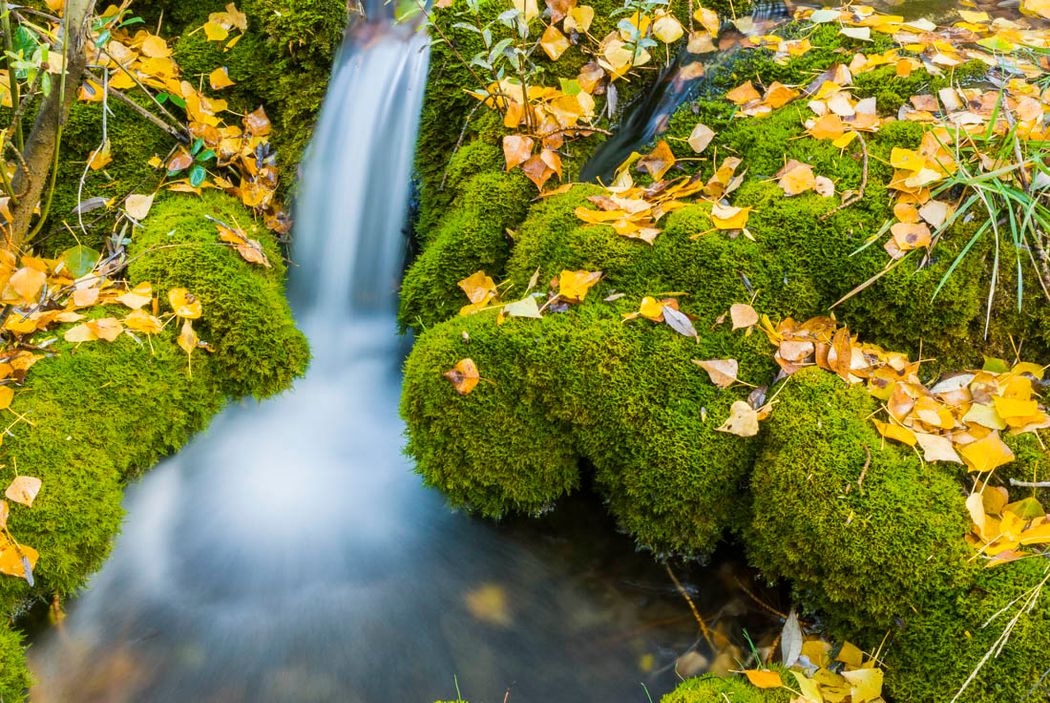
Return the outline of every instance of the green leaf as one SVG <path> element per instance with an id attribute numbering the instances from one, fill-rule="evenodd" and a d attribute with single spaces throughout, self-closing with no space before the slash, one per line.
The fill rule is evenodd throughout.
<path id="1" fill-rule="evenodd" d="M 199 164 L 195 164 L 191 169 L 189 175 L 190 184 L 195 187 L 199 187 L 206 179 L 207 173 L 204 167 Z"/>
<path id="2" fill-rule="evenodd" d="M 62 252 L 58 258 L 61 269 L 73 278 L 79 278 L 91 272 L 100 256 L 98 251 L 82 245 L 77 245 Z"/>

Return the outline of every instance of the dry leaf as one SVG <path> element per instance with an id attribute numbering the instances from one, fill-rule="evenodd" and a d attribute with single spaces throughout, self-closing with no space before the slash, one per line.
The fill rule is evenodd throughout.
<path id="1" fill-rule="evenodd" d="M 460 395 L 468 395 L 476 386 L 480 377 L 476 364 L 471 358 L 464 358 L 459 361 L 451 370 L 444 372 L 444 376 L 452 382 L 455 389 Z"/>
<path id="2" fill-rule="evenodd" d="M 749 437 L 757 435 L 759 430 L 758 414 L 747 402 L 738 400 L 731 405 L 729 418 L 716 430 L 744 437 Z"/>
<path id="3" fill-rule="evenodd" d="M 693 359 L 692 361 L 707 372 L 712 382 L 720 388 L 726 388 L 736 382 L 739 368 L 738 361 L 734 359 L 726 359 L 704 360 Z"/>
<path id="4" fill-rule="evenodd" d="M 28 476 L 16 476 L 6 490 L 4 495 L 10 500 L 31 507 L 42 486 L 42 482 L 39 478 Z"/>

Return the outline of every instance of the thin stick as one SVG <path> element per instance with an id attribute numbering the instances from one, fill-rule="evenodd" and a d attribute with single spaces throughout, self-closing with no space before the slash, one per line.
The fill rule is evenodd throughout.
<path id="1" fill-rule="evenodd" d="M 1014 487 L 1039 488 L 1050 488 L 1050 481 L 1021 481 L 1010 477 L 1009 481 L 1010 485 Z"/>
<path id="2" fill-rule="evenodd" d="M 664 566 L 670 578 L 678 591 L 686 601 L 690 609 L 700 628 L 702 635 L 712 650 L 717 650 L 709 629 L 707 625 L 689 594 L 677 578 L 671 568 L 669 563 L 664 562 Z"/>
<path id="3" fill-rule="evenodd" d="M 146 119 L 181 143 L 186 144 L 190 141 L 186 132 L 166 122 L 135 102 L 124 93 L 106 84 L 105 93 L 116 98 Z M 94 82 L 100 85 L 104 85 L 102 78 L 89 71 L 85 71 L 86 75 Z"/>

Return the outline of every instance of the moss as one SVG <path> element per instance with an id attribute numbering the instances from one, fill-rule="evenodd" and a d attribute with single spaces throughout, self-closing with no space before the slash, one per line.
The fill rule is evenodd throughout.
<path id="1" fill-rule="evenodd" d="M 20 634 L 6 625 L 0 625 L 0 698 L 9 703 L 19 703 L 26 700 L 26 693 L 31 683 L 31 676 L 26 665 L 23 646 Z"/>
<path id="2" fill-rule="evenodd" d="M 154 190 L 162 174 L 147 163 L 153 155 L 165 156 L 175 144 L 174 140 L 122 103 L 114 100 L 109 102 L 108 133 L 113 161 L 99 171 L 87 170 L 82 191 L 78 194 L 79 186 L 88 158 L 102 143 L 102 104 L 77 102 L 73 104 L 63 132 L 62 151 L 49 223 L 34 241 L 34 246 L 45 253 L 54 254 L 80 242 L 101 250 L 105 234 L 114 230 L 116 210 L 97 209 L 84 214 L 83 220 L 88 230 L 86 234 L 78 229 L 77 216 L 72 213 L 78 202 L 78 195 L 84 200 L 94 197 L 115 198 L 120 201 L 132 192 L 148 193 Z M 63 225 L 63 221 L 69 223 L 77 238 Z"/>
<path id="3" fill-rule="evenodd" d="M 868 418 L 877 408 L 876 403 L 861 386 L 847 387 L 837 376 L 815 369 L 799 372 L 786 383 L 774 413 L 765 424 L 763 445 L 752 476 L 753 520 L 746 536 L 750 561 L 769 576 L 789 578 L 808 604 L 839 615 L 859 626 L 889 624 L 893 617 L 958 586 L 968 553 L 963 537 L 969 530 L 961 485 L 935 466 L 923 466 L 915 455 L 883 442 Z"/>
<path id="4" fill-rule="evenodd" d="M 457 285 L 458 281 L 479 270 L 496 273 L 502 270 L 510 253 L 509 229 L 518 225 L 525 215 L 533 186 L 521 173 L 508 174 L 499 169 L 482 171 L 470 177 L 471 171 L 478 166 L 472 158 L 484 150 L 486 158 L 500 158 L 497 148 L 479 143 L 454 161 L 458 178 L 455 190 L 458 196 L 445 216 L 428 237 L 426 247 L 406 274 L 402 286 L 399 317 L 402 327 L 420 329 L 455 315 L 461 306 L 468 302 Z"/>
<path id="5" fill-rule="evenodd" d="M 407 452 L 413 456 L 426 483 L 443 489 L 452 504 L 466 507 L 488 517 L 499 517 L 510 511 L 533 513 L 544 511 L 558 498 L 574 490 L 579 482 L 575 452 L 565 425 L 550 418 L 534 392 L 528 370 L 542 360 L 542 334 L 524 321 L 507 321 L 511 334 L 502 334 L 489 312 L 452 320 L 424 332 L 405 364 L 402 412 L 409 425 Z M 470 395 L 459 396 L 443 374 L 465 356 L 474 359 L 484 379 Z"/>
<path id="6" fill-rule="evenodd" d="M 1050 614 L 1045 605 L 1045 591 L 1038 599 L 1033 610 L 1022 613 L 1022 604 L 1044 583 L 1048 574 L 1046 559 L 1036 558 L 976 572 L 972 581 L 966 588 L 947 594 L 938 601 L 916 613 L 904 613 L 901 629 L 894 633 L 886 652 L 885 661 L 891 672 L 886 681 L 887 693 L 899 701 L 931 702 L 951 700 L 983 658 L 993 648 L 1012 617 L 1018 619 L 1002 651 L 987 662 L 959 699 L 970 703 L 993 703 L 1018 699 L 1035 690 L 1035 699 L 1041 699 L 1039 684 L 1050 667 Z"/>
<path id="7" fill-rule="evenodd" d="M 265 397 L 287 388 L 293 379 L 303 373 L 310 357 L 306 340 L 295 327 L 282 289 L 285 270 L 281 253 L 273 237 L 260 226 L 252 224 L 250 213 L 224 194 L 207 193 L 202 197 L 171 194 L 156 202 L 142 229 L 134 234 L 129 251 L 133 260 L 128 270 L 132 281 L 150 280 L 162 290 L 183 286 L 201 298 L 204 310 L 199 335 L 215 348 L 214 360 L 222 370 L 223 384 L 229 395 Z M 246 228 L 249 236 L 260 241 L 272 266 L 266 270 L 242 261 L 233 249 L 218 242 L 216 228 L 206 215 Z"/>
<path id="8" fill-rule="evenodd" d="M 705 675 L 700 677 L 688 679 L 681 684 L 672 692 L 662 697 L 660 703 L 723 703 L 727 701 L 731 703 L 786 703 L 793 697 L 784 689 L 761 689 L 754 687 L 741 676 L 723 677 Z M 781 671 L 782 678 L 786 672 Z"/>
<path id="9" fill-rule="evenodd" d="M 755 443 L 715 430 L 740 392 L 720 392 L 689 359 L 739 357 L 750 378 L 771 375 L 771 360 L 754 349 L 764 343 L 753 337 L 741 343 L 726 333 L 706 335 L 698 342 L 644 321 L 624 325 L 619 313 L 639 302 L 635 299 L 616 308 L 598 302 L 536 321 L 511 319 L 497 327 L 490 313 L 454 319 L 427 330 L 418 340 L 406 365 L 402 410 L 409 427 L 409 451 L 427 482 L 444 490 L 454 504 L 468 506 L 485 515 L 500 516 L 510 511 L 538 512 L 578 485 L 581 460 L 594 467 L 596 483 L 623 529 L 634 535 L 642 546 L 659 552 L 704 553 L 712 549 L 727 527 L 738 521 L 740 504 L 735 501 L 754 455 Z M 474 359 L 484 380 L 467 396 L 459 397 L 442 374 L 464 356 Z"/>

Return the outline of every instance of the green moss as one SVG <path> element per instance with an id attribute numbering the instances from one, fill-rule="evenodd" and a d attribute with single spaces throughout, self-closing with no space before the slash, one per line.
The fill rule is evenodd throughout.
<path id="1" fill-rule="evenodd" d="M 455 190 L 457 197 L 445 216 L 428 237 L 426 247 L 406 274 L 402 285 L 399 319 L 403 327 L 419 329 L 451 317 L 468 301 L 457 285 L 458 281 L 479 270 L 497 273 L 503 269 L 510 252 L 509 229 L 518 225 L 525 215 L 533 187 L 520 172 L 508 174 L 497 168 L 470 175 L 473 170 L 488 163 L 477 163 L 474 157 L 484 150 L 486 162 L 501 158 L 496 148 L 479 143 L 453 160 L 458 178 Z"/>
<path id="2" fill-rule="evenodd" d="M 776 410 L 765 424 L 763 445 L 752 476 L 753 521 L 746 535 L 750 560 L 767 575 L 788 578 L 808 603 L 824 611 L 833 612 L 859 626 L 888 624 L 894 616 L 924 605 L 927 599 L 957 587 L 969 551 L 963 539 L 969 528 L 961 485 L 934 466 L 923 466 L 916 456 L 884 442 L 867 418 L 878 408 L 875 402 L 861 386 L 847 387 L 838 376 L 816 369 L 795 373 L 779 395 Z"/>
<path id="3" fill-rule="evenodd" d="M 575 452 L 566 426 L 548 416 L 529 377 L 530 368 L 539 367 L 542 360 L 542 333 L 526 321 L 507 321 L 509 333 L 503 335 L 489 312 L 452 320 L 424 332 L 405 364 L 402 413 L 410 426 L 406 451 L 414 457 L 426 483 L 441 488 L 454 505 L 465 506 L 487 517 L 499 517 L 510 511 L 538 513 L 577 487 L 579 481 Z M 465 356 L 474 359 L 484 380 L 469 395 L 459 396 L 443 374 Z"/>
<path id="4" fill-rule="evenodd" d="M 305 337 L 295 328 L 284 293 L 283 284 L 285 270 L 280 250 L 270 233 L 252 222 L 250 213 L 224 194 L 207 193 L 202 197 L 173 194 L 157 200 L 142 229 L 135 232 L 129 251 L 133 260 L 128 270 L 132 281 L 149 280 L 162 290 L 183 286 L 202 299 L 204 313 L 198 334 L 215 348 L 214 362 L 223 370 L 223 384 L 228 394 L 266 397 L 287 388 L 295 377 L 303 373 L 310 357 Z M 245 228 L 249 236 L 261 242 L 272 267 L 266 269 L 251 265 L 241 259 L 233 249 L 218 242 L 216 227 L 205 215 Z"/>
<path id="5" fill-rule="evenodd" d="M 741 676 L 723 677 L 705 675 L 700 677 L 687 679 L 672 692 L 662 697 L 660 703 L 739 703 L 786 703 L 793 697 L 784 689 L 758 689 Z M 782 678 L 786 672 L 781 671 Z"/>
<path id="6" fill-rule="evenodd" d="M 31 683 L 31 676 L 25 662 L 24 649 L 20 634 L 6 625 L 0 625 L 0 698 L 9 703 L 19 703 L 26 700 L 26 693 Z"/>
<path id="7" fill-rule="evenodd" d="M 706 335 L 698 342 L 644 320 L 623 324 L 619 313 L 638 304 L 636 298 L 616 308 L 597 301 L 539 321 L 510 319 L 497 327 L 491 313 L 457 318 L 427 330 L 419 339 L 406 365 L 403 410 L 409 429 L 408 449 L 428 483 L 441 487 L 455 504 L 468 506 L 485 515 L 500 516 L 509 511 L 537 512 L 578 485 L 580 460 L 593 467 L 597 485 L 623 529 L 634 535 L 642 546 L 661 552 L 700 553 L 710 551 L 728 526 L 736 523 L 740 514 L 739 492 L 753 457 L 755 442 L 715 431 L 741 393 L 719 391 L 689 359 L 739 357 L 749 379 L 772 375 L 770 358 L 754 350 L 765 343 L 754 337 L 741 341 L 724 332 Z M 467 396 L 458 396 L 442 374 L 464 356 L 474 359 L 484 380 Z M 603 296 L 608 289 L 596 289 L 591 296 Z"/>
<path id="8" fill-rule="evenodd" d="M 938 601 L 914 613 L 903 613 L 901 628 L 893 632 L 884 660 L 892 674 L 887 677 L 886 690 L 896 701 L 930 702 L 951 700 L 987 653 L 993 649 L 1010 621 L 1018 618 L 1002 651 L 987 661 L 959 699 L 968 703 L 997 703 L 1021 698 L 1030 691 L 1036 691 L 1034 698 L 1041 699 L 1039 684 L 1050 667 L 1050 617 L 1045 602 L 1045 592 L 1037 598 L 1034 609 L 1023 613 L 1023 604 L 1042 587 L 1048 575 L 1046 559 L 1035 558 L 977 572 L 967 588 L 946 594 Z M 874 632 L 870 641 L 877 644 Z"/>
<path id="9" fill-rule="evenodd" d="M 154 190 L 162 174 L 147 163 L 154 154 L 164 157 L 175 144 L 174 140 L 122 103 L 112 99 L 109 104 L 108 135 L 113 162 L 98 171 L 88 170 L 84 177 L 85 165 L 92 152 L 102 144 L 102 104 L 77 102 L 73 104 L 63 132 L 62 156 L 60 160 L 55 192 L 48 225 L 34 241 L 34 246 L 44 253 L 55 254 L 79 242 L 101 250 L 105 235 L 113 230 L 117 210 L 96 209 L 84 214 L 83 219 L 87 234 L 79 229 L 77 216 L 72 213 L 78 202 L 78 194 L 83 201 L 95 197 L 116 198 L 118 202 L 132 192 L 148 193 Z M 68 223 L 75 235 L 65 226 L 62 222 Z M 80 188 L 82 175 L 84 186 Z"/>

